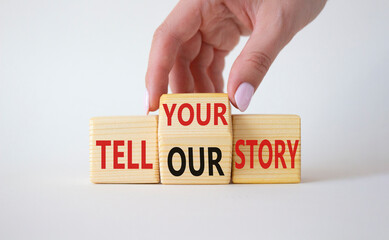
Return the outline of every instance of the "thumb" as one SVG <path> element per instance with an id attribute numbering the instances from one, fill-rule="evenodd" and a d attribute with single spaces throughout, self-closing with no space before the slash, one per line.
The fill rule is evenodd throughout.
<path id="1" fill-rule="evenodd" d="M 261 19 L 260 23 L 256 24 L 250 37 L 242 51 L 234 63 L 230 72 L 228 83 L 227 90 L 231 103 L 242 112 L 246 110 L 256 89 L 257 89 L 272 63 L 282 48 L 287 42 L 283 36 L 285 35 L 282 25 L 277 20 L 271 22 Z"/>

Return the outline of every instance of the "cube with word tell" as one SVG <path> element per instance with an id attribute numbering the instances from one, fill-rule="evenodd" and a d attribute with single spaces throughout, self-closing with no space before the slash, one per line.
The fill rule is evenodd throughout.
<path id="1" fill-rule="evenodd" d="M 296 183 L 300 182 L 300 161 L 301 157 L 300 152 L 300 117 L 296 115 L 232 115 L 233 129 L 233 158 L 232 183 Z"/>
<path id="2" fill-rule="evenodd" d="M 157 138 L 158 116 L 133 116 L 129 117 L 95 117 L 90 120 L 90 178 L 93 183 L 159 183 L 158 145 Z"/>
<path id="3" fill-rule="evenodd" d="M 232 140 L 232 129 L 229 99 L 227 94 L 217 93 L 202 93 L 200 94 L 166 94 L 162 96 L 160 100 L 158 134 L 161 184 L 230 184 L 231 170 Z"/>

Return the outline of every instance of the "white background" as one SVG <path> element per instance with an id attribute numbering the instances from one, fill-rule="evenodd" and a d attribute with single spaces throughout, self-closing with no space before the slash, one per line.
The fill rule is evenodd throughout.
<path id="1" fill-rule="evenodd" d="M 389 239 L 389 157 L 388 153 L 389 121 L 389 45 L 389 4 L 386 0 L 362 1 L 330 0 L 324 10 L 315 21 L 299 33 L 277 58 L 253 99 L 247 113 L 266 113 L 299 114 L 302 119 L 302 184 L 197 186 L 134 185 L 94 185 L 89 182 L 89 118 L 93 116 L 128 115 L 143 115 L 144 76 L 153 32 L 173 7 L 177 1 L 92 1 L 80 0 L 46 1 L 0 0 L 0 239 L 91 239 L 194 238 L 308 239 Z M 247 40 L 243 38 L 236 50 L 228 56 L 225 72 L 226 78 L 233 61 Z"/>

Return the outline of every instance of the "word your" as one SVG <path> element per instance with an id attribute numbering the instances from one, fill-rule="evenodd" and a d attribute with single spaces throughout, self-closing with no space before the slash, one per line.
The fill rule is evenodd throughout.
<path id="1" fill-rule="evenodd" d="M 194 120 L 195 116 L 198 124 L 202 126 L 208 125 L 210 123 L 211 115 L 211 103 L 206 103 L 206 113 L 205 120 L 202 119 L 201 114 L 201 104 L 199 103 L 196 104 L 196 115 L 194 109 L 192 105 L 188 103 L 184 103 L 179 106 L 177 112 L 177 116 L 179 123 L 183 126 L 187 126 L 191 125 Z M 213 120 L 214 118 L 213 124 L 218 126 L 220 120 L 224 126 L 228 124 L 224 115 L 227 109 L 226 105 L 223 103 L 213 103 L 214 105 Z M 167 126 L 172 126 L 172 117 L 178 104 L 174 103 L 169 110 L 168 104 L 162 104 L 167 117 Z M 183 113 L 184 109 L 190 114 L 184 115 L 189 118 L 184 121 Z"/>

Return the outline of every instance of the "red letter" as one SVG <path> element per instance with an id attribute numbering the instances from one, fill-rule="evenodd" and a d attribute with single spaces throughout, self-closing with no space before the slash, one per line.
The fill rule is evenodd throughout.
<path id="1" fill-rule="evenodd" d="M 96 146 L 101 146 L 101 169 L 106 169 L 106 146 L 110 146 L 111 145 L 111 141 L 96 141 Z"/>
<path id="2" fill-rule="evenodd" d="M 124 156 L 124 153 L 118 151 L 118 146 L 124 146 L 124 141 L 114 141 L 114 149 L 113 158 L 114 156 L 113 163 L 113 168 L 116 169 L 124 169 L 125 167 L 125 166 L 122 162 L 120 165 L 118 162 L 118 158 Z"/>
<path id="3" fill-rule="evenodd" d="M 150 164 L 146 163 L 146 141 L 144 140 L 142 140 L 141 144 L 142 154 L 141 158 L 143 159 L 141 159 L 142 167 L 140 168 L 145 169 L 151 169 L 153 168 L 153 164 L 151 162 Z"/>
<path id="4" fill-rule="evenodd" d="M 236 169 L 240 169 L 244 167 L 245 163 L 245 155 L 240 151 L 239 147 L 240 145 L 244 145 L 244 140 L 241 139 L 237 141 L 235 145 L 235 151 L 237 155 L 241 158 L 241 163 L 238 164 L 235 160 L 235 165 Z"/>
<path id="5" fill-rule="evenodd" d="M 187 126 L 191 124 L 194 118 L 194 111 L 193 106 L 188 103 L 185 103 L 181 105 L 178 110 L 178 119 L 180 123 L 184 126 Z M 189 119 L 186 121 L 183 120 L 182 116 L 182 112 L 184 108 L 188 108 L 189 112 Z"/>
<path id="6" fill-rule="evenodd" d="M 281 161 L 283 168 L 287 168 L 283 155 L 285 151 L 285 145 L 284 141 L 280 140 L 275 140 L 275 168 L 278 168 L 278 159 L 281 159 Z M 282 148 L 281 152 L 278 151 L 278 146 L 280 146 L 281 144 Z"/>
<path id="7" fill-rule="evenodd" d="M 128 141 L 128 169 L 139 169 L 139 164 L 135 163 L 132 163 L 132 141 Z"/>
<path id="8" fill-rule="evenodd" d="M 271 143 L 267 140 L 263 140 L 260 145 L 259 148 L 258 155 L 260 164 L 262 167 L 262 168 L 266 169 L 270 167 L 272 160 L 272 147 Z M 266 163 L 263 162 L 262 153 L 263 147 L 266 145 L 268 147 L 269 151 L 269 155 L 268 162 Z"/>
<path id="9" fill-rule="evenodd" d="M 253 154 L 254 146 L 257 145 L 258 145 L 258 141 L 256 140 L 246 140 L 246 145 L 249 145 L 250 147 L 250 167 L 251 169 L 254 168 L 254 152 Z"/>
<path id="10" fill-rule="evenodd" d="M 295 166 L 295 156 L 297 151 L 299 140 L 297 140 L 295 141 L 295 145 L 293 149 L 292 148 L 291 141 L 289 140 L 287 140 L 289 150 L 291 157 L 291 168 L 294 168 Z"/>
<path id="11" fill-rule="evenodd" d="M 173 103 L 172 108 L 170 112 L 169 111 L 167 104 L 163 104 L 164 109 L 167 117 L 167 125 L 170 126 L 171 126 L 171 124 L 172 116 L 176 106 L 176 104 L 174 104 Z"/>
<path id="12" fill-rule="evenodd" d="M 220 118 L 224 125 L 227 125 L 227 122 L 224 116 L 224 115 L 226 112 L 226 105 L 222 103 L 215 103 L 214 106 L 214 125 L 218 125 L 218 118 Z M 223 110 L 219 113 L 218 109 L 219 107 Z"/>
<path id="13" fill-rule="evenodd" d="M 209 103 L 207 103 L 207 107 L 206 120 L 204 121 L 201 120 L 201 104 L 199 103 L 197 103 L 197 120 L 199 124 L 203 126 L 208 124 L 210 121 L 211 114 L 210 113 L 211 109 L 209 108 L 211 108 L 211 104 Z"/>

